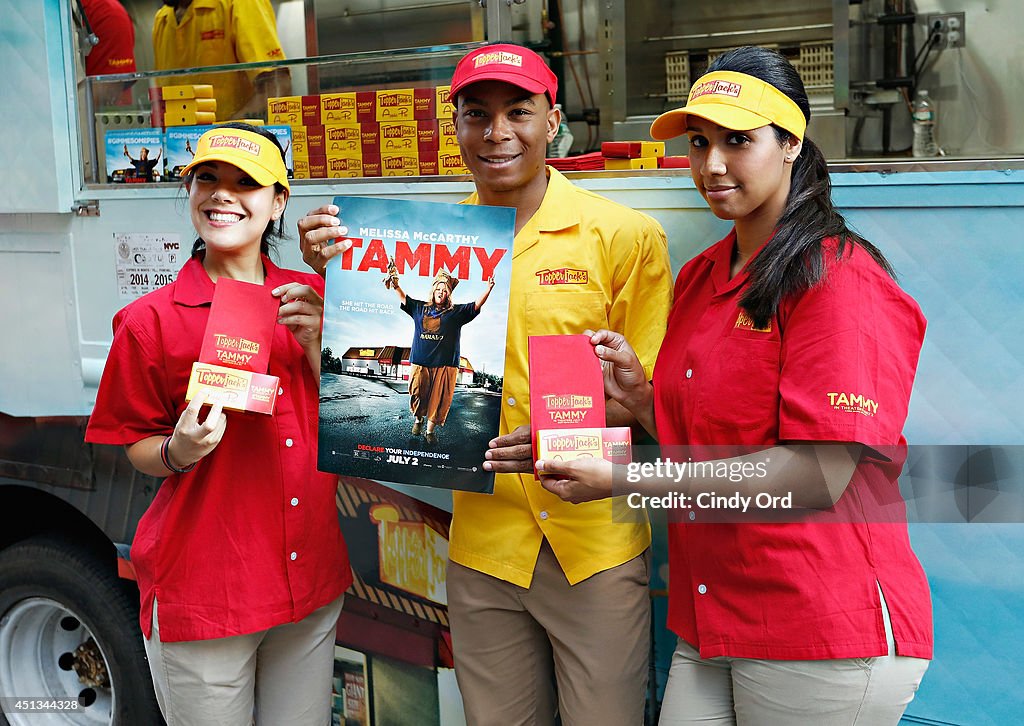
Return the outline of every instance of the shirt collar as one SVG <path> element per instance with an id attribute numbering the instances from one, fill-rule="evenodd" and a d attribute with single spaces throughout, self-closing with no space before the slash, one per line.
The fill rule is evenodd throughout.
<path id="1" fill-rule="evenodd" d="M 751 256 L 740 272 L 730 279 L 733 254 L 736 244 L 736 231 L 734 226 L 727 236 L 704 252 L 703 256 L 713 262 L 712 279 L 716 294 L 730 293 L 749 281 L 749 265 L 761 252 L 771 239 L 766 240 Z"/>
<path id="2" fill-rule="evenodd" d="M 530 223 L 540 232 L 554 232 L 563 230 L 579 224 L 580 220 L 579 210 L 575 202 L 575 186 L 557 170 L 551 167 L 547 167 L 548 175 L 548 186 L 540 207 L 535 214 Z"/>
<path id="3" fill-rule="evenodd" d="M 176 278 L 173 298 L 175 303 L 191 307 L 196 307 L 212 304 L 215 285 L 205 270 L 199 257 L 194 256 L 189 259 L 179 272 Z M 265 285 L 276 287 L 288 281 L 277 266 L 264 253 L 261 257 L 265 273 Z"/>
<path id="4" fill-rule="evenodd" d="M 548 181 L 542 203 L 531 219 L 521 228 L 514 241 L 513 260 L 540 242 L 540 232 L 555 232 L 570 228 L 579 224 L 580 216 L 575 197 L 576 187 L 557 170 L 549 166 L 546 169 Z M 479 193 L 475 192 L 462 203 L 473 204 L 480 204 Z"/>

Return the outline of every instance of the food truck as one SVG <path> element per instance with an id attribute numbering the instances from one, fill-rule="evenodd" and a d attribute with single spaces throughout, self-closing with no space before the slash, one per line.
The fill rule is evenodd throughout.
<path id="1" fill-rule="evenodd" d="M 575 155 L 600 153 L 602 141 L 644 141 L 653 116 L 684 102 L 690 85 L 718 53 L 747 43 L 776 47 L 797 64 L 812 95 L 811 134 L 830 158 L 835 199 L 853 225 L 886 253 L 930 321 L 905 433 L 912 449 L 904 477 L 913 544 L 931 581 L 936 625 L 936 657 L 903 721 L 924 724 L 1012 723 L 1023 711 L 1019 650 L 1024 638 L 1024 338 L 1018 332 L 1024 286 L 1024 126 L 1024 92 L 1008 55 L 1017 47 L 1013 10 L 964 0 L 742 0 L 725 7 L 711 0 L 635 3 L 616 0 L 481 2 L 275 2 L 284 58 L 220 68 L 154 69 L 148 38 L 156 3 L 124 0 L 136 26 L 136 73 L 85 78 L 81 54 L 91 35 L 77 2 L 0 0 L 0 122 L 5 160 L 0 181 L 0 310 L 0 722 L 43 723 L 20 711 L 15 699 L 77 704 L 48 712 L 48 723 L 160 723 L 138 625 L 138 599 L 129 552 L 137 522 L 161 483 L 135 471 L 119 449 L 84 444 L 84 433 L 111 340 L 110 318 L 128 302 L 172 280 L 193 243 L 180 182 L 181 157 L 208 112 L 200 81 L 211 72 L 285 75 L 290 93 L 269 98 L 259 122 L 279 127 L 288 144 L 294 181 L 288 221 L 340 194 L 457 202 L 473 190 L 447 127 L 444 88 L 459 57 L 487 40 L 512 40 L 538 49 L 557 73 Z M 340 477 L 336 503 L 356 575 L 337 628 L 333 714 L 337 724 L 462 725 L 444 588 L 450 497 L 441 491 Z M 568 172 L 574 182 L 658 218 L 667 232 L 674 269 L 724 235 L 728 226 L 710 214 L 685 169 L 662 168 Z M 422 97 L 432 141 L 377 129 L 379 159 L 359 140 L 360 158 L 328 153 L 329 126 L 345 126 L 344 108 L 372 95 L 397 109 Z M 651 588 L 654 615 L 648 719 L 654 724 L 675 639 L 664 627 L 668 573 L 664 522 L 656 522 Z M 937 101 L 939 157 L 911 158 L 914 92 L 928 85 Z M 315 98 L 331 123 L 303 123 L 303 101 Z M 303 268 L 294 238 L 279 249 L 283 266 Z M 194 89 L 169 107 L 164 87 Z M 381 147 L 382 139 L 415 138 L 406 149 Z M 663 154 L 685 157 L 685 144 L 674 140 Z M 282 99 L 299 99 L 295 119 Z M 332 142 L 355 144 L 339 129 Z"/>

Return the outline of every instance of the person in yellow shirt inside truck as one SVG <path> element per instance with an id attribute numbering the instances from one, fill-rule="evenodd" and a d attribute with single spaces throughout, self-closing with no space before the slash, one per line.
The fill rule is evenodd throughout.
<path id="1" fill-rule="evenodd" d="M 278 36 L 274 12 L 269 0 L 164 0 L 164 5 L 156 14 L 153 27 L 153 42 L 156 70 L 164 70 L 280 60 L 285 58 Z M 268 97 L 290 95 L 290 77 L 286 68 L 252 71 L 236 71 L 180 76 L 161 79 L 161 85 L 193 84 L 212 84 L 217 102 L 217 120 L 264 117 Z"/>
<path id="2" fill-rule="evenodd" d="M 492 441 L 483 466 L 497 473 L 493 496 L 455 491 L 447 590 L 457 678 L 469 726 L 550 726 L 558 713 L 564 726 L 633 726 L 643 723 L 649 652 L 648 552 L 651 538 L 648 522 L 614 523 L 611 502 L 570 505 L 541 488 L 532 474 L 527 340 L 530 335 L 574 334 L 619 325 L 636 335 L 646 373 L 649 377 L 665 330 L 673 290 L 664 231 L 649 217 L 577 187 L 545 163 L 545 149 L 559 128 L 560 110 L 553 108 L 558 80 L 538 55 L 520 46 L 499 43 L 471 51 L 457 65 L 451 85 L 457 135 L 465 165 L 472 171 L 476 192 L 464 202 L 517 208 L 509 307 L 508 338 L 501 418 L 502 436 Z M 314 210 L 299 222 L 300 242 L 306 263 L 322 271 L 327 260 L 351 243 L 330 241 L 347 233 L 333 204 Z M 633 421 L 625 409 L 609 401 L 607 426 L 629 425 Z M 561 285 L 536 273 L 561 268 L 572 271 Z"/>

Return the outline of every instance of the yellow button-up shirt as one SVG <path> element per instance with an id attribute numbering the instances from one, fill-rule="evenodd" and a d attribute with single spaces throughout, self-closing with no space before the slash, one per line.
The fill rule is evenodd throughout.
<path id="1" fill-rule="evenodd" d="M 503 434 L 529 422 L 528 335 L 579 334 L 585 329 L 607 328 L 625 334 L 650 376 L 665 330 L 673 291 L 665 232 L 653 218 L 573 185 L 557 171 L 549 168 L 549 183 L 540 208 L 514 239 L 501 423 Z M 455 492 L 449 555 L 454 562 L 523 587 L 529 587 L 542 541 L 546 537 L 571 585 L 641 554 L 651 543 L 650 527 L 645 517 L 629 523 L 613 522 L 612 499 L 572 505 L 543 489 L 533 475 L 498 474 L 493 495 Z M 476 193 L 464 203 L 479 204 Z"/>
<path id="2" fill-rule="evenodd" d="M 275 16 L 269 0 L 193 0 L 178 23 L 173 7 L 163 6 L 155 16 L 153 30 L 155 65 L 158 70 L 165 70 L 284 59 L 276 28 Z M 252 79 L 260 72 L 229 72 L 170 77 L 160 80 L 160 85 L 197 84 L 212 84 L 217 98 L 217 120 L 231 119 L 253 94 Z"/>

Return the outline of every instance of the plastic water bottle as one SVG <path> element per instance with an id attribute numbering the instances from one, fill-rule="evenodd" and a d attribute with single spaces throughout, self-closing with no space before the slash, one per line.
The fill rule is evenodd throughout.
<path id="1" fill-rule="evenodd" d="M 563 112 L 558 129 L 554 138 L 547 148 L 547 158 L 564 158 L 568 156 L 574 139 Z M 556 104 L 553 106 L 561 112 L 562 108 L 560 104 Z"/>
<path id="2" fill-rule="evenodd" d="M 919 90 L 916 95 L 913 106 L 913 138 L 912 153 L 914 157 L 933 157 L 938 155 L 939 150 L 935 140 L 935 109 L 930 100 L 928 90 Z"/>

